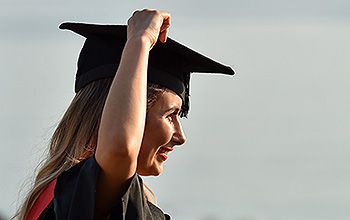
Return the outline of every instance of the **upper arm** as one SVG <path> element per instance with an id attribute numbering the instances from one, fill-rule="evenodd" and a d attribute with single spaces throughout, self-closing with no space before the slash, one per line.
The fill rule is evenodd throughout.
<path id="1" fill-rule="evenodd" d="M 133 42 L 126 43 L 118 70 L 112 84 L 104 106 L 99 129 L 98 134 L 97 146 L 95 154 L 96 160 L 101 168 L 100 175 L 98 179 L 96 193 L 96 212 L 102 216 L 108 213 L 108 212 L 113 205 L 116 198 L 120 198 L 132 176 L 135 174 L 137 166 L 137 158 L 142 141 L 145 124 L 146 112 L 147 67 L 149 50 L 142 42 Z"/>

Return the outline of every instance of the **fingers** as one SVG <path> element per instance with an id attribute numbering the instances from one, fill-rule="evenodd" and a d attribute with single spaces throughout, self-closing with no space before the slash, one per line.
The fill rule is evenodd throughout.
<path id="1" fill-rule="evenodd" d="M 171 18 L 169 13 L 165 12 L 164 12 L 161 14 L 163 19 L 162 24 L 160 29 L 159 40 L 164 43 L 166 42 L 169 32 L 169 30 L 171 23 Z"/>
<path id="2" fill-rule="evenodd" d="M 160 32 L 158 39 L 163 43 L 165 43 L 167 39 L 168 35 L 168 29 L 167 29 L 162 32 Z"/>
<path id="3" fill-rule="evenodd" d="M 129 18 L 128 23 L 128 28 L 130 27 L 128 33 L 131 37 L 134 34 L 142 33 L 147 34 L 150 38 L 152 43 L 151 45 L 155 44 L 157 40 L 159 40 L 164 43 L 166 42 L 168 35 L 171 22 L 171 17 L 169 13 L 164 11 L 156 10 L 144 9 L 141 11 L 138 10 L 133 12 L 133 15 Z"/>

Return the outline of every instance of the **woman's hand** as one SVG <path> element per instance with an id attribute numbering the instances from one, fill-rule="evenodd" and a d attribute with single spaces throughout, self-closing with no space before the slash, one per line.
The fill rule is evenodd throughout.
<path id="1" fill-rule="evenodd" d="M 167 12 L 156 10 L 145 9 L 141 11 L 135 11 L 128 21 L 127 34 L 127 40 L 134 39 L 147 39 L 150 44 L 150 49 L 156 44 L 158 37 L 161 42 L 165 43 L 167 39 L 168 34 L 170 25 L 170 14 Z"/>

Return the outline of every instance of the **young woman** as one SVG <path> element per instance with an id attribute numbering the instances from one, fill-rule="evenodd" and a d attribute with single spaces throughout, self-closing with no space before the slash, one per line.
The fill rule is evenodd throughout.
<path id="1" fill-rule="evenodd" d="M 76 95 L 55 131 L 51 140 L 48 158 L 39 171 L 33 187 L 17 215 L 18 219 L 170 219 L 169 215 L 165 214 L 158 207 L 151 203 L 152 198 L 146 192 L 140 176 L 157 175 L 162 173 L 164 163 L 175 146 L 184 144 L 186 139 L 179 118 L 187 115 L 189 107 L 189 81 L 191 72 L 216 72 L 234 75 L 233 70 L 197 53 L 167 37 L 171 19 L 169 13 L 155 10 L 135 11 L 126 26 L 65 23 L 60 26 L 61 29 L 68 29 L 87 38 L 79 58 L 75 89 Z"/>

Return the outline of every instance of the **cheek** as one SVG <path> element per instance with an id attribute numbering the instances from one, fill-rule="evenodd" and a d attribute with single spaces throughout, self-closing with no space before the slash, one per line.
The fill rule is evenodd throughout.
<path id="1" fill-rule="evenodd" d="M 154 144 L 158 145 L 157 147 L 161 146 L 168 143 L 171 140 L 173 132 L 173 128 L 169 122 L 168 123 L 167 119 L 160 119 L 157 124 L 153 126 L 152 131 L 151 129 L 152 137 L 151 137 L 156 143 Z"/>
<path id="2" fill-rule="evenodd" d="M 145 142 L 146 142 L 151 145 L 150 148 L 157 148 L 165 144 L 166 144 L 171 140 L 174 128 L 172 126 L 167 120 L 166 118 L 161 118 L 157 120 L 155 120 L 147 125 L 146 124 L 145 135 Z"/>
<path id="3" fill-rule="evenodd" d="M 160 120 L 156 121 L 153 123 L 148 123 L 145 128 L 144 135 L 141 146 L 138 158 L 138 162 L 140 167 L 144 166 L 145 164 L 149 164 L 149 163 L 154 160 L 152 159 L 157 152 L 159 148 L 160 147 L 166 144 L 171 140 L 173 132 L 173 128 L 171 124 L 164 119 L 165 120 Z"/>

